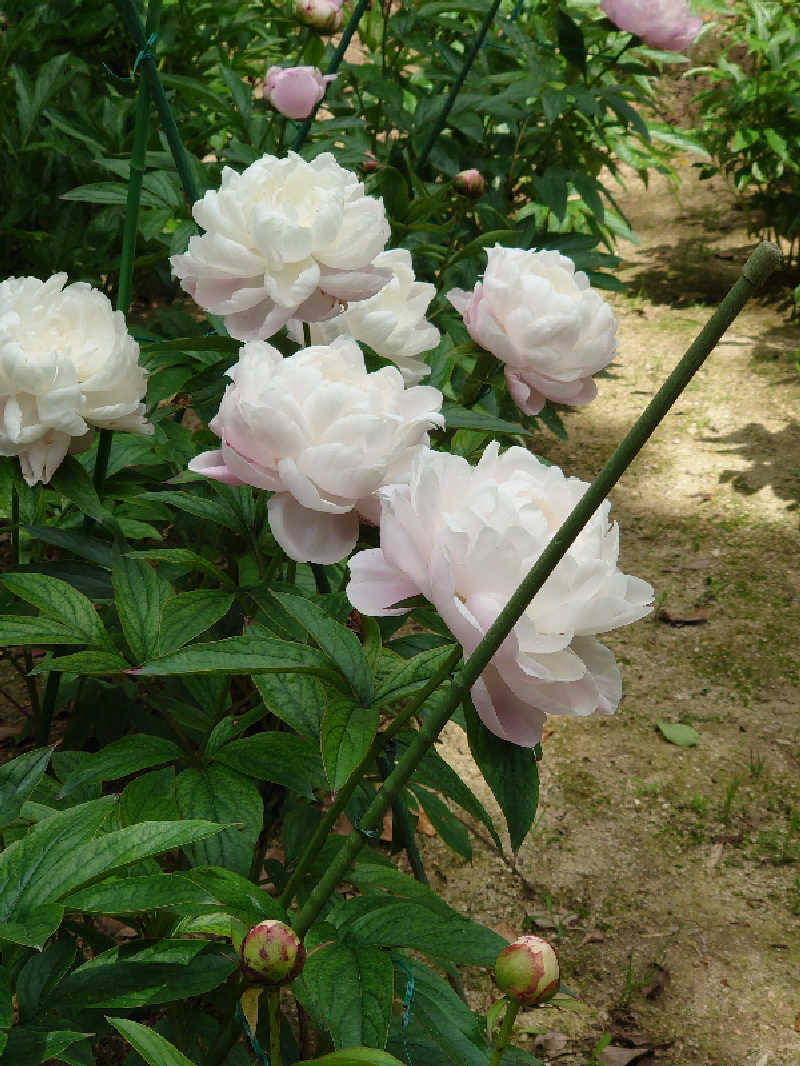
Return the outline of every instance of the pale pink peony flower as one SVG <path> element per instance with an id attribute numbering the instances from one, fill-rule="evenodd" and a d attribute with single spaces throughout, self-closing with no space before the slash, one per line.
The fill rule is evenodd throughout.
<path id="1" fill-rule="evenodd" d="M 378 522 L 379 505 L 374 493 L 383 485 L 407 480 L 414 455 L 428 444 L 427 430 L 443 424 L 441 392 L 427 385 L 405 389 L 399 370 L 389 366 L 368 374 L 359 346 L 350 338 L 337 338 L 332 345 L 308 347 L 285 359 L 273 346 L 254 341 L 242 347 L 238 363 L 227 372 L 232 381 L 209 428 L 221 438 L 221 449 L 200 454 L 190 464 L 191 470 L 230 484 L 248 484 L 274 492 L 268 503 L 268 518 L 275 539 L 293 560 L 325 563 L 338 562 L 354 548 L 358 536 L 359 516 Z"/>
<path id="2" fill-rule="evenodd" d="M 344 0 L 296 0 L 295 11 L 300 20 L 323 34 L 332 34 L 340 29 L 343 21 L 342 4 Z"/>
<path id="3" fill-rule="evenodd" d="M 405 249 L 394 249 L 380 253 L 373 263 L 378 268 L 391 271 L 391 279 L 375 296 L 363 301 L 351 302 L 345 311 L 333 318 L 312 326 L 311 335 L 313 343 L 330 343 L 334 337 L 349 335 L 359 342 L 367 344 L 379 355 L 394 362 L 398 366 L 406 385 L 416 385 L 430 373 L 430 367 L 418 356 L 438 346 L 441 333 L 424 318 L 426 311 L 436 292 L 434 284 L 416 281 L 410 252 Z"/>
<path id="4" fill-rule="evenodd" d="M 576 272 L 573 261 L 555 251 L 529 251 L 497 245 L 487 251 L 487 266 L 482 282 L 477 283 L 472 293 L 457 288 L 447 293 L 448 300 L 461 314 L 472 338 L 504 363 L 506 382 L 513 400 L 524 413 L 535 416 L 548 400 L 579 407 L 593 400 L 597 391 L 592 375 L 610 363 L 615 353 L 616 319 L 607 303 L 592 289 L 584 272 Z"/>
<path id="5" fill-rule="evenodd" d="M 431 602 L 469 656 L 588 486 L 584 481 L 566 477 L 557 467 L 544 465 L 525 449 L 513 447 L 501 455 L 493 442 L 475 468 L 458 456 L 428 450 L 415 458 L 408 484 L 381 488 L 380 548 L 357 552 L 350 560 L 351 579 L 346 592 L 355 609 L 372 616 L 402 613 L 392 605 L 421 593 Z M 540 741 L 546 713 L 584 717 L 594 712 L 612 714 L 621 698 L 621 679 L 612 653 L 593 636 L 634 621 L 649 613 L 654 590 L 645 582 L 618 570 L 618 527 L 607 522 L 610 506 L 606 501 L 586 526 L 522 616 L 470 692 L 483 723 L 499 737 L 525 747 Z"/>
<path id="6" fill-rule="evenodd" d="M 26 483 L 48 482 L 68 452 L 80 452 L 90 445 L 94 427 L 148 434 L 154 429 L 145 419 L 146 373 L 138 363 L 139 347 L 127 331 L 123 313 L 114 311 L 106 295 L 82 282 L 65 286 L 67 275 L 61 272 L 44 282 L 32 277 L 11 278 L 0 283 L 0 455 L 18 456 Z"/>
<path id="7" fill-rule="evenodd" d="M 265 155 L 240 174 L 227 167 L 223 170 L 221 189 L 208 191 L 192 208 L 194 218 L 207 232 L 191 238 L 186 253 L 171 257 L 172 268 L 184 288 L 205 310 L 223 316 L 229 335 L 244 341 L 268 339 L 293 317 L 308 322 L 321 321 L 338 313 L 342 302 L 371 298 L 389 280 L 390 272 L 375 267 L 372 262 L 382 250 L 391 232 L 381 200 L 366 196 L 357 176 L 339 166 L 331 153 L 322 153 L 309 163 L 291 151 L 286 159 Z"/>
<path id="8" fill-rule="evenodd" d="M 267 69 L 263 94 L 265 99 L 279 112 L 287 117 L 298 120 L 309 117 L 318 103 L 322 100 L 328 84 L 335 79 L 336 75 L 323 75 L 316 67 L 304 66 L 285 68 L 274 66 Z"/>
<path id="9" fill-rule="evenodd" d="M 602 0 L 600 5 L 607 15 L 620 29 L 639 36 L 651 47 L 668 51 L 683 52 L 688 48 L 702 27 L 702 18 L 692 13 L 685 0 Z"/>

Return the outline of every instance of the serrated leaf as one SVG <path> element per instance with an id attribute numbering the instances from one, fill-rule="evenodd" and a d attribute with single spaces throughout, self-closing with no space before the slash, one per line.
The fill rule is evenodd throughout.
<path id="1" fill-rule="evenodd" d="M 348 697 L 340 696 L 330 702 L 322 720 L 320 741 L 323 763 L 332 792 L 336 792 L 340 789 L 367 752 L 376 734 L 379 714 L 377 707 L 361 707 Z"/>
<path id="2" fill-rule="evenodd" d="M 268 732 L 231 741 L 216 752 L 214 759 L 244 775 L 282 785 L 292 791 L 311 798 L 313 788 L 325 788 L 326 782 L 318 746 L 300 737 L 284 732 Z"/>
<path id="3" fill-rule="evenodd" d="M 227 613 L 233 601 L 233 594 L 211 589 L 197 589 L 176 595 L 164 602 L 161 609 L 158 646 L 158 654 L 165 654 L 178 649 L 208 629 Z"/>
<path id="4" fill-rule="evenodd" d="M 393 993 L 393 969 L 389 956 L 379 948 L 356 944 L 332 943 L 309 955 L 298 985 L 311 997 L 333 1041 L 334 1047 L 341 1049 L 361 1045 L 381 1049 L 385 1047 L 391 1013 Z"/>
<path id="5" fill-rule="evenodd" d="M 671 743 L 681 747 L 692 747 L 697 745 L 699 739 L 699 735 L 695 729 L 690 726 L 679 723 L 668 723 L 662 720 L 658 720 L 656 724 L 659 731 L 666 740 Z"/>
<path id="6" fill-rule="evenodd" d="M 538 804 L 539 782 L 537 762 L 533 749 L 524 748 L 503 740 L 492 733 L 483 725 L 469 699 L 463 701 L 470 750 L 487 783 L 495 796 L 506 820 L 513 851 L 517 852 L 534 820 Z"/>
<path id="7" fill-rule="evenodd" d="M 223 831 L 213 837 L 184 847 L 183 851 L 192 866 L 212 865 L 222 867 L 244 876 L 248 874 L 252 864 L 255 845 L 262 827 L 263 815 L 263 804 L 260 793 L 252 780 L 222 765 L 213 765 L 203 768 L 189 768 L 177 776 L 174 791 L 181 816 L 199 816 L 216 822 L 241 823 Z"/>
<path id="8" fill-rule="evenodd" d="M 151 1066 L 194 1066 L 187 1058 L 163 1037 L 152 1029 L 130 1019 L 107 1017 L 107 1021 L 127 1040 L 138 1054 Z"/>
<path id="9" fill-rule="evenodd" d="M 135 772 L 179 759 L 183 753 L 175 743 L 165 738 L 144 734 L 138 734 L 133 736 L 123 737 L 90 756 L 80 768 L 66 777 L 60 791 L 60 797 L 64 797 L 85 784 L 119 779 Z"/>
<path id="10" fill-rule="evenodd" d="M 4 828 L 18 817 L 23 804 L 32 793 L 43 776 L 54 748 L 44 747 L 18 756 L 0 767 L 0 829 Z"/>

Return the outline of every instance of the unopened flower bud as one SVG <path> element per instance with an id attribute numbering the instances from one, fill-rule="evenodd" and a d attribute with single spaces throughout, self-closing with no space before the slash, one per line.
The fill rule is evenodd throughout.
<path id="1" fill-rule="evenodd" d="M 295 13 L 301 21 L 323 34 L 333 34 L 340 29 L 343 21 L 342 0 L 295 0 Z"/>
<path id="2" fill-rule="evenodd" d="M 495 980 L 498 988 L 510 997 L 529 1007 L 549 1000 L 558 990 L 560 979 L 558 959 L 554 949 L 547 941 L 535 936 L 527 935 L 519 938 L 500 953 L 495 964 Z"/>
<path id="3" fill-rule="evenodd" d="M 361 164 L 361 171 L 367 174 L 374 173 L 378 168 L 378 162 L 376 157 L 372 151 L 365 151 Z"/>
<path id="4" fill-rule="evenodd" d="M 240 949 L 241 972 L 247 981 L 268 985 L 279 985 L 291 982 L 302 970 L 305 960 L 305 950 L 299 937 L 285 924 L 278 920 L 265 920 L 252 927 L 243 939 Z"/>
<path id="5" fill-rule="evenodd" d="M 458 193 L 473 199 L 477 199 L 481 197 L 485 191 L 485 182 L 483 177 L 479 171 L 473 168 L 468 170 L 462 171 L 455 175 L 453 182 L 453 186 Z"/>

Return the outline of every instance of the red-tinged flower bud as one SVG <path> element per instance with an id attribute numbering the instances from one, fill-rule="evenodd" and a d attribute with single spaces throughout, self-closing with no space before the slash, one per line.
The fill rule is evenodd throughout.
<path id="1" fill-rule="evenodd" d="M 252 927 L 243 939 L 240 950 L 241 971 L 246 980 L 255 983 L 269 985 L 279 985 L 291 982 L 302 970 L 305 960 L 305 950 L 299 937 L 285 924 L 277 920 L 265 920 Z"/>
<path id="2" fill-rule="evenodd" d="M 478 170 L 474 168 L 460 172 L 453 178 L 453 186 L 458 193 L 473 199 L 477 199 L 481 197 L 485 191 L 485 183 L 484 179 Z"/>
<path id="3" fill-rule="evenodd" d="M 312 27 L 322 34 L 332 34 L 337 32 L 341 27 L 343 21 L 342 0 L 295 0 L 295 13 L 302 22 Z"/>
<path id="4" fill-rule="evenodd" d="M 368 174 L 376 172 L 378 168 L 378 162 L 376 157 L 372 151 L 365 151 L 361 164 L 361 172 Z"/>
<path id="5" fill-rule="evenodd" d="M 547 941 L 535 936 L 527 935 L 519 938 L 500 953 L 495 964 L 495 980 L 498 988 L 510 997 L 529 1007 L 549 1000 L 558 990 L 560 979 L 558 959 L 554 949 Z"/>

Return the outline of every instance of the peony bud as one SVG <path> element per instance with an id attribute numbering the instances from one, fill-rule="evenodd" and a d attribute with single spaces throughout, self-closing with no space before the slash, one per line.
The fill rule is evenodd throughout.
<path id="1" fill-rule="evenodd" d="M 462 171 L 455 175 L 453 182 L 453 186 L 458 193 L 472 199 L 479 199 L 485 191 L 485 183 L 484 179 L 478 170 L 473 168 L 468 170 Z"/>
<path id="2" fill-rule="evenodd" d="M 546 940 L 527 934 L 519 938 L 500 953 L 495 964 L 495 980 L 498 988 L 510 997 L 527 1006 L 533 1006 L 547 1001 L 558 991 L 560 979 L 558 959 L 554 949 Z"/>
<path id="3" fill-rule="evenodd" d="M 378 168 L 378 162 L 376 157 L 372 151 L 365 151 L 361 165 L 361 171 L 366 174 L 368 174 L 376 172 Z"/>
<path id="4" fill-rule="evenodd" d="M 337 32 L 341 27 L 343 20 L 343 14 L 341 9 L 343 0 L 296 0 L 295 7 L 295 13 L 300 20 L 323 34 L 332 34 Z"/>
<path id="5" fill-rule="evenodd" d="M 316 67 L 304 66 L 285 68 L 274 66 L 267 69 L 263 92 L 264 98 L 279 112 L 290 119 L 299 120 L 308 118 L 322 99 L 329 84 L 337 75 L 323 75 Z"/>
<path id="6" fill-rule="evenodd" d="M 305 950 L 299 937 L 283 922 L 276 920 L 265 920 L 252 927 L 243 939 L 240 950 L 241 971 L 246 980 L 255 983 L 269 985 L 279 985 L 291 982 L 302 970 L 305 960 Z"/>

